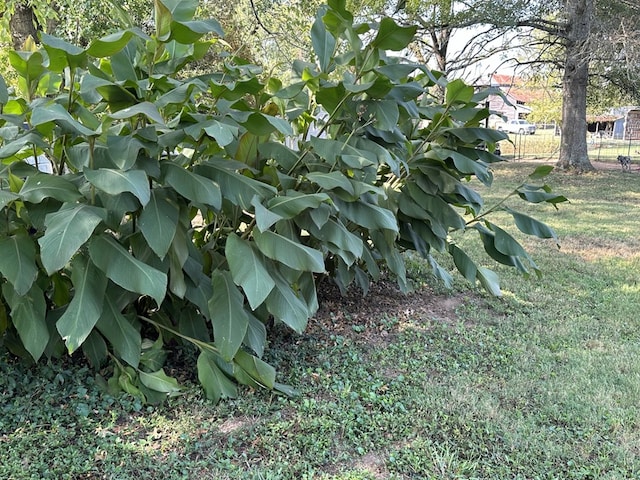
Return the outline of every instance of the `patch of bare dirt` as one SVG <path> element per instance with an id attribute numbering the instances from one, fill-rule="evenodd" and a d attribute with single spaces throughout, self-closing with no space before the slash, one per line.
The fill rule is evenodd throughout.
<path id="1" fill-rule="evenodd" d="M 319 310 L 311 320 L 305 334 L 317 338 L 321 338 L 329 333 L 349 337 L 356 335 L 361 340 L 374 345 L 383 345 L 393 340 L 394 331 L 388 324 L 402 324 L 422 319 L 436 320 L 455 324 L 458 320 L 457 310 L 463 303 L 476 301 L 469 296 L 456 293 L 449 295 L 438 294 L 426 287 L 407 294 L 402 293 L 394 282 L 387 280 L 382 280 L 371 285 L 370 290 L 365 297 L 359 289 L 349 290 L 346 295 L 342 295 L 337 287 L 326 280 L 318 286 Z M 383 322 L 384 318 L 391 321 Z"/>

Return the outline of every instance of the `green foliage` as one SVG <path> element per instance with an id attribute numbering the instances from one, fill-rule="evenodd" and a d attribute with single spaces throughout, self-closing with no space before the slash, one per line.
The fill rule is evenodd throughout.
<path id="1" fill-rule="evenodd" d="M 404 290 L 408 289 L 402 251 L 416 250 L 431 263 L 434 275 L 449 284 L 452 276 L 431 257 L 432 251 L 449 252 L 465 278 L 499 295 L 498 276 L 477 264 L 449 239 L 451 231 L 476 231 L 490 257 L 525 273 L 538 268 L 516 240 L 486 216 L 502 206 L 487 210 L 467 181 L 475 176 L 487 186 L 493 181 L 489 164 L 501 159 L 485 149 L 506 136 L 478 126 L 489 114 L 482 106 L 485 96 L 458 80 L 450 82 L 418 64 L 409 64 L 385 52 L 405 49 L 416 30 L 385 19 L 377 25 L 355 25 L 343 2 L 332 1 L 320 11 L 311 33 L 318 64 L 294 62 L 295 82 L 285 88 L 276 78 L 262 78 L 258 68 L 230 55 L 218 71 L 190 78 L 180 76 L 183 66 L 202 57 L 221 30 L 216 20 L 193 21 L 198 1 L 156 1 L 155 33 L 150 35 L 134 27 L 97 39 L 84 49 L 43 34 L 42 49 L 11 53 L 23 98 L 1 92 L 2 219 L 0 223 L 2 298 L 11 320 L 3 328 L 5 346 L 16 354 L 29 354 L 34 360 L 80 349 L 96 368 L 110 358 L 114 369 L 106 385 L 153 403 L 181 389 L 163 370 L 168 345 L 193 345 L 198 351 L 197 374 L 210 400 L 236 396 L 236 385 L 290 391 L 275 381 L 275 369 L 260 359 L 266 343 L 266 323 L 272 318 L 300 333 L 318 307 L 315 276 L 327 273 L 343 292 L 353 283 L 365 292 L 386 266 Z M 565 201 L 544 186 L 523 184 L 511 194 L 533 203 Z M 543 237 L 554 236 L 552 229 L 510 209 L 521 231 Z M 427 92 L 436 84 L 446 88 L 445 104 L 438 104 Z M 27 161 L 36 157 L 53 173 L 40 172 Z M 531 177 L 535 181 L 549 172 L 540 170 Z"/>

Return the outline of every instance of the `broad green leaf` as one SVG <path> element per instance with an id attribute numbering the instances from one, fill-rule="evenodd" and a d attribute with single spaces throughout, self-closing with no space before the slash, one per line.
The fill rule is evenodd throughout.
<path id="1" fill-rule="evenodd" d="M 17 234 L 0 239 L 0 272 L 12 285 L 18 295 L 24 295 L 31 289 L 38 273 L 38 268 L 35 260 L 36 254 L 36 250 L 33 238 L 23 231 L 19 231 Z"/>
<path id="2" fill-rule="evenodd" d="M 371 230 L 380 229 L 390 230 L 396 232 L 398 231 L 398 226 L 396 218 L 391 211 L 376 205 L 359 200 L 355 202 L 345 202 L 339 199 L 334 199 L 334 202 L 338 208 L 341 216 L 343 216 L 355 223 Z"/>
<path id="3" fill-rule="evenodd" d="M 568 201 L 568 200 L 565 196 L 556 194 L 545 190 L 544 187 L 536 187 L 528 185 L 525 185 L 517 189 L 517 193 L 520 198 L 532 203 L 550 203 L 557 208 L 556 204 Z"/>
<path id="4" fill-rule="evenodd" d="M 125 192 L 129 192 L 136 196 L 142 205 L 144 206 L 149 202 L 151 195 L 147 174 L 142 170 L 134 170 L 124 171 L 113 169 L 102 168 L 97 170 L 85 169 L 84 173 L 88 181 L 97 188 L 111 195 L 117 195 Z"/>
<path id="5" fill-rule="evenodd" d="M 44 149 L 48 148 L 47 144 L 38 133 L 30 132 L 6 143 L 0 148 L 0 159 L 8 158 L 11 157 L 22 150 L 23 148 L 35 146 Z"/>
<path id="6" fill-rule="evenodd" d="M 184 228 L 177 228 L 169 252 L 169 287 L 172 293 L 179 298 L 184 298 L 187 289 L 183 267 L 189 255 L 188 248 L 188 244 L 187 233 Z"/>
<path id="7" fill-rule="evenodd" d="M 188 308 L 182 310 L 180 313 L 178 327 L 181 334 L 207 343 L 211 343 L 211 337 L 210 330 L 207 324 L 205 317 L 194 308 Z"/>
<path id="8" fill-rule="evenodd" d="M 347 192 L 352 195 L 355 193 L 354 190 L 353 185 L 347 177 L 340 171 L 336 170 L 328 173 L 316 172 L 311 172 L 307 174 L 307 177 L 311 182 L 315 183 L 325 190 L 332 190 L 339 188 Z"/>
<path id="9" fill-rule="evenodd" d="M 531 217 L 508 208 L 503 209 L 512 215 L 519 230 L 529 235 L 534 235 L 540 238 L 552 238 L 558 242 L 558 238 L 554 230 L 547 225 Z"/>
<path id="10" fill-rule="evenodd" d="M 480 139 L 484 142 L 493 143 L 508 139 L 508 135 L 503 132 L 487 128 L 471 127 L 465 127 L 461 128 L 452 128 L 444 129 L 442 133 L 446 132 L 455 136 L 466 143 L 477 143 Z"/>
<path id="11" fill-rule="evenodd" d="M 121 312 L 116 303 L 107 292 L 104 298 L 104 302 L 101 315 L 96 324 L 97 328 L 101 333 L 111 344 L 116 355 L 133 367 L 137 368 L 139 364 L 141 352 L 141 334 Z"/>
<path id="12" fill-rule="evenodd" d="M 248 347 L 254 351 L 259 358 L 263 357 L 267 334 L 265 324 L 253 315 L 249 313 L 249 322 L 246 336 L 243 343 L 245 343 Z"/>
<path id="13" fill-rule="evenodd" d="M 258 230 L 262 232 L 267 230 L 279 221 L 284 218 L 272 212 L 260 203 L 259 199 L 256 195 L 251 203 L 254 208 L 255 219 Z"/>
<path id="14" fill-rule="evenodd" d="M 0 210 L 19 198 L 18 196 L 8 191 L 4 190 L 0 190 Z"/>
<path id="15" fill-rule="evenodd" d="M 4 105 L 8 103 L 9 98 L 7 85 L 3 77 L 0 74 L 0 105 Z"/>
<path id="16" fill-rule="evenodd" d="M 364 247 L 362 238 L 352 233 L 340 222 L 335 219 L 329 219 L 319 230 L 317 233 L 318 238 L 324 241 L 332 244 L 336 246 L 342 251 L 349 252 L 355 257 L 354 260 L 362 256 Z"/>
<path id="17" fill-rule="evenodd" d="M 38 172 L 28 177 L 24 183 L 19 193 L 23 200 L 29 202 L 37 204 L 48 198 L 53 198 L 62 202 L 74 202 L 82 196 L 74 184 L 60 176 L 43 173 Z"/>
<path id="18" fill-rule="evenodd" d="M 248 375 L 259 384 L 269 389 L 273 388 L 275 381 L 275 369 L 270 365 L 256 357 L 242 350 L 240 350 L 234 359 L 234 373 L 236 373 L 238 368 L 242 369 Z"/>
<path id="19" fill-rule="evenodd" d="M 196 12 L 198 5 L 198 0 L 159 0 L 166 8 L 170 14 L 172 19 L 178 21 L 188 21 L 192 20 Z"/>
<path id="20" fill-rule="evenodd" d="M 169 39 L 186 45 L 190 45 L 196 42 L 204 35 L 214 33 L 220 37 L 225 36 L 222 27 L 219 22 L 213 19 L 209 19 L 207 20 L 179 21 L 175 21 L 171 23 L 171 34 Z"/>
<path id="21" fill-rule="evenodd" d="M 108 351 L 107 346 L 103 338 L 96 330 L 92 330 L 82 344 L 82 351 L 89 362 L 96 370 L 108 359 Z"/>
<path id="22" fill-rule="evenodd" d="M 144 115 L 150 120 L 162 125 L 164 124 L 164 120 L 161 115 L 157 107 L 153 103 L 147 102 L 143 102 L 110 114 L 111 118 L 116 119 L 128 119 L 140 115 Z"/>
<path id="23" fill-rule="evenodd" d="M 215 209 L 221 209 L 222 197 L 220 188 L 216 182 L 206 177 L 194 173 L 184 168 L 169 162 L 163 162 L 162 169 L 166 183 L 172 187 L 181 195 L 194 203 L 207 205 Z"/>
<path id="24" fill-rule="evenodd" d="M 198 379 L 202 385 L 208 399 L 216 403 L 222 398 L 236 398 L 237 394 L 237 387 L 222 371 L 217 365 L 214 354 L 206 350 L 202 350 L 198 358 L 197 363 Z"/>
<path id="25" fill-rule="evenodd" d="M 71 278 L 74 288 L 74 295 L 65 312 L 56 323 L 57 329 L 65 343 L 69 353 L 73 353 L 85 340 L 102 314 L 102 310 L 107 283 L 107 279 L 100 270 L 83 256 L 79 255 L 72 260 L 71 267 Z"/>
<path id="26" fill-rule="evenodd" d="M 295 270 L 302 271 L 309 271 L 319 273 L 325 272 L 324 258 L 321 251 L 306 246 L 274 232 L 269 231 L 261 232 L 254 230 L 253 234 L 256 245 L 261 252 L 267 257 L 279 262 Z"/>
<path id="27" fill-rule="evenodd" d="M 92 239 L 89 246 L 89 253 L 94 264 L 99 268 L 115 283 L 129 291 L 152 297 L 160 306 L 163 302 L 167 288 L 167 278 L 166 274 L 142 262 L 134 257 L 110 235 L 100 235 Z"/>
<path id="28" fill-rule="evenodd" d="M 225 249 L 225 254 L 234 282 L 243 288 L 249 304 L 253 310 L 257 309 L 265 300 L 274 287 L 275 283 L 265 265 L 262 256 L 257 253 L 248 241 L 242 239 L 235 234 L 231 234 L 227 237 Z"/>
<path id="29" fill-rule="evenodd" d="M 108 155 L 112 160 L 114 165 L 123 170 L 128 170 L 132 168 L 137 161 L 140 150 L 144 149 L 144 145 L 138 139 L 131 136 L 119 135 L 108 135 L 107 140 Z"/>
<path id="30" fill-rule="evenodd" d="M 90 55 L 96 58 L 102 58 L 111 56 L 123 49 L 133 36 L 133 32 L 129 30 L 120 31 L 92 41 L 86 51 Z"/>
<path id="31" fill-rule="evenodd" d="M 279 216 L 286 219 L 290 219 L 295 217 L 305 210 L 318 208 L 322 203 L 330 201 L 330 197 L 326 194 L 322 193 L 312 194 L 302 194 L 296 191 L 292 190 L 286 192 L 286 195 L 277 196 L 271 199 L 267 202 L 267 206 L 270 211 Z"/>
<path id="32" fill-rule="evenodd" d="M 264 136 L 270 134 L 276 130 L 285 135 L 293 135 L 293 131 L 289 122 L 284 119 L 259 112 L 254 112 L 242 123 L 249 132 L 257 136 Z"/>
<path id="33" fill-rule="evenodd" d="M 179 208 L 175 201 L 168 196 L 166 190 L 157 188 L 152 191 L 150 200 L 144 207 L 139 217 L 138 226 L 148 244 L 157 256 L 161 259 L 165 257 L 170 247 L 176 232 L 179 216 Z"/>
<path id="34" fill-rule="evenodd" d="M 477 274 L 477 267 L 473 260 L 468 256 L 464 250 L 453 244 L 449 244 L 449 251 L 452 256 L 455 265 L 458 270 L 468 281 L 473 282 L 476 280 Z"/>
<path id="35" fill-rule="evenodd" d="M 249 320 L 248 316 L 244 309 L 244 297 L 235 285 L 229 272 L 217 270 L 212 275 L 213 294 L 208 303 L 209 307 L 209 314 L 212 322 L 214 334 L 214 342 L 224 360 L 230 362 L 238 351 L 246 334 Z"/>
<path id="36" fill-rule="evenodd" d="M 36 127 L 51 122 L 57 125 L 61 125 L 65 127 L 66 131 L 85 136 L 91 136 L 96 134 L 92 129 L 86 127 L 72 117 L 64 107 L 56 103 L 50 103 L 45 105 L 36 107 L 32 110 L 31 119 L 31 124 Z"/>
<path id="37" fill-rule="evenodd" d="M 312 45 L 319 62 L 321 71 L 327 73 L 336 47 L 336 39 L 326 28 L 322 20 L 323 10 L 319 10 L 311 29 L 311 35 Z"/>
<path id="38" fill-rule="evenodd" d="M 467 85 L 464 81 L 460 79 L 456 79 L 448 83 L 446 87 L 446 105 L 452 105 L 457 103 L 461 103 L 465 104 L 470 102 L 474 94 L 474 87 Z"/>
<path id="39" fill-rule="evenodd" d="M 163 41 L 167 40 L 171 32 L 171 27 L 172 17 L 171 12 L 161 0 L 154 0 L 154 10 L 155 32 L 158 40 Z"/>
<path id="40" fill-rule="evenodd" d="M 172 377 L 167 376 L 163 369 L 161 369 L 151 373 L 148 373 L 141 370 L 138 371 L 139 378 L 143 385 L 158 392 L 167 393 L 173 393 L 178 392 L 181 390 L 176 379 Z"/>
<path id="41" fill-rule="evenodd" d="M 395 101 L 385 100 L 371 100 L 362 103 L 366 108 L 363 114 L 364 118 L 368 119 L 370 116 L 373 121 L 373 126 L 378 129 L 391 131 L 396 128 L 399 120 L 399 112 L 398 105 Z"/>
<path id="42" fill-rule="evenodd" d="M 461 230 L 465 228 L 465 221 L 451 206 L 451 205 L 438 196 L 430 195 L 426 193 L 414 184 L 408 184 L 408 190 L 412 199 L 428 213 L 430 217 L 436 220 L 444 226 L 450 228 Z"/>
<path id="43" fill-rule="evenodd" d="M 204 163 L 196 167 L 195 172 L 213 180 L 217 182 L 220 187 L 223 197 L 234 204 L 250 210 L 252 199 L 256 196 L 260 199 L 270 198 L 276 194 L 277 190 L 272 186 L 248 177 L 233 170 L 233 166 L 228 167 L 224 164 L 229 162 L 215 160 Z"/>
<path id="44" fill-rule="evenodd" d="M 482 267 L 478 267 L 477 277 L 483 287 L 491 294 L 499 298 L 502 295 L 500 287 L 498 275 L 494 272 L 486 268 Z"/>
<path id="45" fill-rule="evenodd" d="M 502 253 L 509 256 L 524 257 L 528 256 L 521 245 L 507 232 L 493 223 L 487 221 L 486 224 L 494 233 L 495 237 L 494 244 L 497 249 Z"/>
<path id="46" fill-rule="evenodd" d="M 49 68 L 53 71 L 58 72 L 62 72 L 67 65 L 72 69 L 85 66 L 87 62 L 87 55 L 83 49 L 60 38 L 54 37 L 42 32 L 40 35 L 40 39 L 46 50 L 49 58 Z"/>
<path id="47" fill-rule="evenodd" d="M 219 146 L 224 147 L 232 143 L 238 134 L 238 129 L 237 127 L 225 124 L 216 120 L 209 120 L 202 130 L 209 136 L 215 139 Z"/>
<path id="48" fill-rule="evenodd" d="M 83 244 L 88 240 L 98 224 L 106 219 L 106 210 L 84 204 L 66 204 L 58 211 L 47 215 L 45 219 L 45 235 L 38 239 L 41 252 L 41 260 L 46 272 L 50 275 L 64 267 Z"/>
<path id="49" fill-rule="evenodd" d="M 47 305 L 45 299 L 44 293 L 35 283 L 28 292 L 21 294 L 17 293 L 8 282 L 2 285 L 2 293 L 10 308 L 12 321 L 25 348 L 36 362 L 38 361 L 45 349 L 50 339 L 50 334 L 45 319 Z"/>
<path id="50" fill-rule="evenodd" d="M 384 17 L 380 23 L 379 29 L 371 45 L 382 50 L 400 51 L 407 47 L 414 37 L 417 30 L 417 26 L 412 26 L 404 27 L 397 25 L 390 17 Z"/>
<path id="51" fill-rule="evenodd" d="M 308 320 L 311 315 L 310 309 L 300 296 L 298 296 L 289 283 L 285 280 L 283 276 L 276 271 L 272 271 L 272 277 L 275 281 L 276 285 L 267 298 L 265 302 L 268 311 L 278 320 L 282 321 L 296 332 L 301 333 L 306 328 Z"/>
<path id="52" fill-rule="evenodd" d="M 554 170 L 554 166 L 550 165 L 537 166 L 533 173 L 532 173 L 528 176 L 533 180 L 539 180 L 546 177 L 547 176 Z"/>

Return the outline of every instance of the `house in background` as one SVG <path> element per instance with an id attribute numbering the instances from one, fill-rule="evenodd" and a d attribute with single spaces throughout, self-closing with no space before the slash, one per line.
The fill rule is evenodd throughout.
<path id="1" fill-rule="evenodd" d="M 521 78 L 503 74 L 492 74 L 489 83 L 491 87 L 496 87 L 500 89 L 503 95 L 490 95 L 487 100 L 489 109 L 494 113 L 505 118 L 506 121 L 517 119 L 524 119 L 533 110 L 527 104 L 536 98 L 536 93 L 529 89 L 525 88 L 524 83 Z"/>
<path id="2" fill-rule="evenodd" d="M 610 115 L 617 117 L 613 124 L 612 134 L 613 138 L 627 140 L 640 140 L 640 107 L 636 106 L 629 106 L 611 109 Z"/>

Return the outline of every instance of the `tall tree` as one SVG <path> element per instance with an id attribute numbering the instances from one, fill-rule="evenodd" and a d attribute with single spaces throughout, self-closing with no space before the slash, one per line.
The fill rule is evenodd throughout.
<path id="1" fill-rule="evenodd" d="M 586 118 L 587 88 L 589 77 L 590 43 L 591 25 L 594 8 L 594 0 L 565 0 L 565 13 L 566 17 L 565 32 L 565 56 L 563 82 L 562 135 L 559 157 L 557 165 L 564 169 L 575 169 L 579 171 L 594 170 L 588 156 L 586 136 L 587 126 Z"/>
<path id="2" fill-rule="evenodd" d="M 15 2 L 6 2 L 5 8 L 2 12 L 3 16 L 8 15 L 8 26 L 13 48 L 17 50 L 23 46 L 29 37 L 37 41 L 38 37 L 39 24 L 36 18 L 33 5 L 29 2 L 23 0 Z"/>

